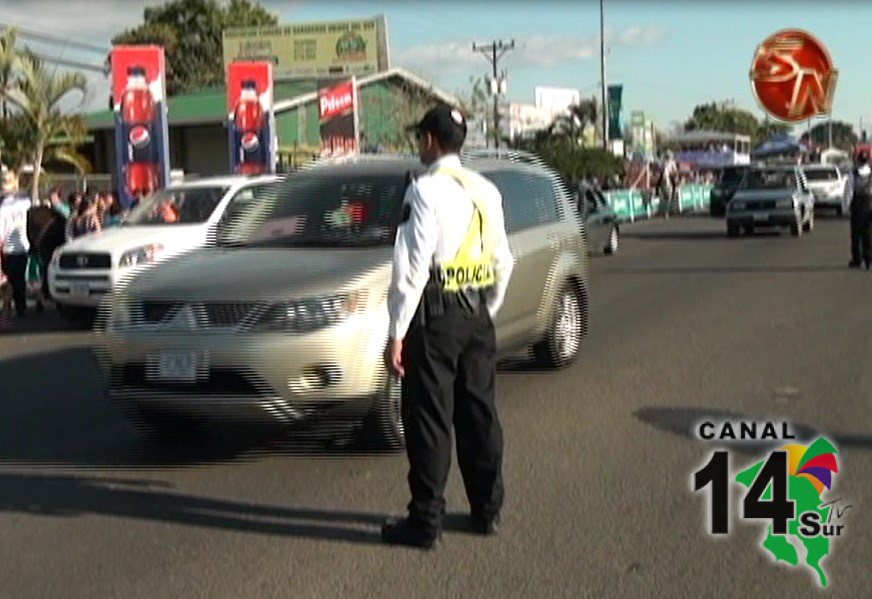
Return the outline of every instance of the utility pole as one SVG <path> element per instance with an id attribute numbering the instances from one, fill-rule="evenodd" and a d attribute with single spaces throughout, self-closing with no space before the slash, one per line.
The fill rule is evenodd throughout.
<path id="1" fill-rule="evenodd" d="M 513 39 L 506 43 L 502 40 L 495 40 L 491 44 L 483 45 L 473 43 L 472 51 L 481 53 L 484 57 L 492 66 L 492 78 L 490 88 L 493 98 L 493 132 L 495 148 L 499 149 L 499 99 L 500 93 L 505 93 L 505 74 L 500 81 L 498 73 L 498 64 L 500 59 L 510 50 L 514 49 L 515 43 Z"/>
<path id="2" fill-rule="evenodd" d="M 604 150 L 608 150 L 609 144 L 607 89 L 606 70 L 605 43 L 604 18 L 604 0 L 600 0 L 600 52 L 601 74 L 601 91 L 603 146 Z"/>

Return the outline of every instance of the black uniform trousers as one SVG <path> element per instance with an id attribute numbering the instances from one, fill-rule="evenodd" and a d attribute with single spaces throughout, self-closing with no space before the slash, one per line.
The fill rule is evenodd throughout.
<path id="1" fill-rule="evenodd" d="M 872 208 L 852 206 L 850 216 L 851 258 L 851 262 L 859 265 L 862 263 L 868 264 L 872 263 Z"/>
<path id="2" fill-rule="evenodd" d="M 26 302 L 27 292 L 26 277 L 28 258 L 28 253 L 6 253 L 4 252 L 0 254 L 0 266 L 7 277 L 12 288 L 13 299 L 16 312 L 20 315 L 24 315 L 26 311 Z"/>
<path id="3" fill-rule="evenodd" d="M 485 306 L 481 306 L 477 314 L 471 315 L 458 305 L 447 305 L 443 315 L 428 319 L 422 324 L 417 316 L 404 341 L 404 366 L 402 418 L 410 467 L 408 481 L 412 497 L 408 506 L 410 523 L 431 533 L 441 528 L 445 507 L 443 494 L 451 461 L 451 432 L 453 423 L 459 465 L 472 513 L 487 518 L 497 515 L 503 503 L 502 463 L 503 435 L 495 404 L 496 343 L 493 323 Z"/>

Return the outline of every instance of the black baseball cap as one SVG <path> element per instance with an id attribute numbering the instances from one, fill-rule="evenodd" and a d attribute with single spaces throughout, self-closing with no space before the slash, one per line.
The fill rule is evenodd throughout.
<path id="1" fill-rule="evenodd" d="M 466 120 L 460 110 L 446 104 L 440 104 L 428 110 L 419 122 L 409 127 L 409 130 L 421 133 L 431 133 L 443 145 L 462 145 L 467 133 L 467 127 Z"/>

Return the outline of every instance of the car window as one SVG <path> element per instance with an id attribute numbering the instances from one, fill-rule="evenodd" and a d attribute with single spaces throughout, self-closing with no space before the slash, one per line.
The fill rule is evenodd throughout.
<path id="1" fill-rule="evenodd" d="M 747 175 L 742 184 L 743 189 L 795 189 L 797 185 L 795 173 L 787 170 L 751 170 Z"/>
<path id="2" fill-rule="evenodd" d="M 243 241 L 253 233 L 260 224 L 261 208 L 270 198 L 274 198 L 277 191 L 277 183 L 264 183 L 245 187 L 237 191 L 230 200 L 218 225 L 217 237 L 219 244 L 231 244 Z"/>
<path id="3" fill-rule="evenodd" d="M 265 195 L 274 196 L 261 203 L 251 221 L 255 226 L 246 231 L 241 244 L 290 247 L 359 247 L 377 245 L 389 245 L 393 243 L 402 212 L 402 202 L 408 182 L 404 174 L 327 173 L 312 171 L 290 177 Z"/>
<path id="4" fill-rule="evenodd" d="M 838 171 L 835 169 L 811 169 L 804 172 L 809 181 L 834 181 L 838 179 Z"/>
<path id="5" fill-rule="evenodd" d="M 557 201 L 551 179 L 545 176 L 516 171 L 494 171 L 485 174 L 498 188 L 503 198 L 506 228 L 509 233 L 523 230 L 557 221 L 559 217 L 557 205 Z"/>
<path id="6" fill-rule="evenodd" d="M 227 187 L 172 187 L 159 190 L 148 196 L 144 197 L 123 221 L 123 225 L 162 225 L 203 223 L 208 219 L 227 191 Z"/>

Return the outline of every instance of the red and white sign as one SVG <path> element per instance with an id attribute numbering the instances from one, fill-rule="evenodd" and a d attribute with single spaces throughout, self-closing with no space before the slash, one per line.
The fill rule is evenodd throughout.
<path id="1" fill-rule="evenodd" d="M 772 116 L 783 121 L 794 122 L 810 119 L 815 116 L 828 114 L 831 110 L 838 72 L 827 49 L 822 42 L 806 31 L 795 29 L 787 29 L 773 34 L 758 46 L 754 56 L 750 73 L 752 88 L 761 106 Z"/>
<path id="2" fill-rule="evenodd" d="M 230 64 L 227 75 L 227 106 L 231 172 L 250 175 L 275 172 L 277 153 L 277 145 L 275 135 L 273 65 L 269 62 L 249 62 L 239 61 Z"/>
<path id="3" fill-rule="evenodd" d="M 354 109 L 354 81 L 349 81 L 320 91 L 319 98 L 319 116 L 320 120 L 327 120 Z"/>
<path id="4" fill-rule="evenodd" d="M 323 88 L 319 91 L 319 105 L 321 148 L 321 157 L 332 157 L 352 154 L 358 151 L 358 119 L 357 109 L 358 103 L 356 81 L 353 79 Z"/>

